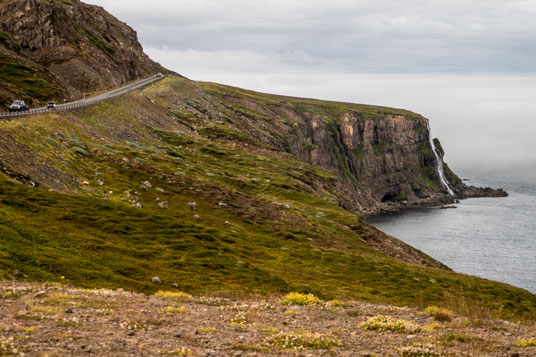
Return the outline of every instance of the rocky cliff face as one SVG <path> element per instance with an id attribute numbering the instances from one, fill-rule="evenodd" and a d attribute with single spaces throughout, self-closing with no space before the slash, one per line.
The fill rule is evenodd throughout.
<path id="1" fill-rule="evenodd" d="M 100 7 L 85 4 L 77 0 L 5 0 L 0 2 L 0 88 L 0 105 L 4 107 L 14 98 L 21 98 L 34 103 L 60 98 L 75 99 L 82 97 L 86 93 L 108 89 L 141 77 L 145 77 L 160 71 L 164 71 L 162 67 L 148 58 L 138 41 L 136 32 L 127 25 L 119 21 Z"/>
<path id="2" fill-rule="evenodd" d="M 436 184 L 435 172 L 431 169 L 435 163 L 428 144 L 428 133 L 426 129 L 426 118 L 411 119 L 401 115 L 386 115 L 382 118 L 366 120 L 359 112 L 345 112 L 335 121 L 325 123 L 318 117 L 294 127 L 295 139 L 289 144 L 294 154 L 311 164 L 336 170 L 350 183 L 355 183 L 357 188 L 368 187 L 369 202 L 380 203 L 388 203 L 402 201 L 416 202 L 420 199 L 428 197 L 439 188 Z"/>
<path id="3" fill-rule="evenodd" d="M 504 196 L 506 192 L 489 188 L 484 189 L 466 186 L 444 163 L 445 176 L 456 197 L 449 195 L 442 184 L 437 170 L 438 160 L 445 154 L 438 139 L 434 141 L 438 156 L 434 155 L 430 139 L 428 119 L 412 112 L 388 108 L 311 100 L 267 95 L 214 84 L 204 84 L 205 90 L 220 101 L 210 105 L 220 108 L 219 112 L 201 111 L 206 118 L 205 126 L 223 116 L 229 125 L 246 132 L 258 140 L 283 152 L 287 152 L 307 163 L 337 172 L 344 191 L 341 195 L 340 204 L 349 209 L 367 213 L 397 210 L 401 208 L 429 204 L 440 204 L 452 202 L 457 198 L 487 196 Z"/>

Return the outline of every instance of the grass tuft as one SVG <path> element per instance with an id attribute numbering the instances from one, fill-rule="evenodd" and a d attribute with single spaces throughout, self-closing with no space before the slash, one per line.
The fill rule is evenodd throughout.
<path id="1" fill-rule="evenodd" d="M 338 300 L 332 300 L 328 302 L 329 305 L 333 307 L 341 307 L 345 308 L 350 306 L 350 305 L 342 301 Z"/>
<path id="2" fill-rule="evenodd" d="M 425 309 L 425 313 L 431 316 L 433 316 L 436 321 L 440 321 L 444 322 L 453 320 L 452 319 L 452 312 L 446 309 L 437 307 L 438 306 L 432 305 L 430 306 L 429 306 Z"/>
<path id="3" fill-rule="evenodd" d="M 294 292 L 292 292 L 284 296 L 285 297 L 279 302 L 283 305 L 297 305 L 301 306 L 312 305 L 320 303 L 321 301 L 319 298 L 312 294 L 305 294 Z"/>
<path id="4" fill-rule="evenodd" d="M 323 335 L 318 333 L 306 330 L 299 330 L 287 333 L 282 332 L 272 337 L 268 342 L 272 345 L 284 349 L 304 349 L 302 348 L 318 350 L 321 349 L 325 350 L 342 346 L 342 344 L 336 337 Z"/>
<path id="5" fill-rule="evenodd" d="M 536 346 L 536 340 L 535 338 L 531 338 L 527 340 L 523 339 L 517 342 L 516 346 L 521 347 L 523 348 Z"/>
<path id="6" fill-rule="evenodd" d="M 181 291 L 177 292 L 169 291 L 158 290 L 158 291 L 154 293 L 154 296 L 158 298 L 172 299 L 177 300 L 187 300 L 193 297 L 189 294 Z"/>
<path id="7" fill-rule="evenodd" d="M 392 331 L 398 333 L 415 333 L 421 331 L 421 327 L 411 322 L 404 320 L 396 319 L 389 316 L 379 315 L 370 318 L 365 322 L 359 326 L 361 328 L 365 330 L 369 330 L 379 332 L 388 331 Z"/>
<path id="8" fill-rule="evenodd" d="M 211 333 L 216 331 L 216 328 L 212 327 L 201 327 L 196 329 L 196 332 L 200 334 L 206 334 Z"/>
<path id="9" fill-rule="evenodd" d="M 159 312 L 179 313 L 182 313 L 186 311 L 186 307 L 184 306 L 177 307 L 171 306 L 166 306 L 166 307 L 159 310 Z"/>
<path id="10" fill-rule="evenodd" d="M 397 352 L 403 357 L 440 357 L 445 355 L 437 350 L 436 346 L 431 343 L 424 344 L 420 343 L 422 344 L 417 344 L 412 346 L 408 346 L 402 347 L 397 349 Z"/>

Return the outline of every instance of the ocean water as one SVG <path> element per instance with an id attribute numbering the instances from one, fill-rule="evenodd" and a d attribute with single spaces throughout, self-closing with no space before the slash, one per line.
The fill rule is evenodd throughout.
<path id="1" fill-rule="evenodd" d="M 536 293 L 536 180 L 533 175 L 513 171 L 485 173 L 458 170 L 459 177 L 470 178 L 468 184 L 479 186 L 502 187 L 509 193 L 510 197 L 500 198 L 478 198 L 462 200 L 456 209 L 441 209 L 434 207 L 411 210 L 395 214 L 370 217 L 366 220 L 371 224 L 419 249 L 458 272 L 507 283 Z"/>

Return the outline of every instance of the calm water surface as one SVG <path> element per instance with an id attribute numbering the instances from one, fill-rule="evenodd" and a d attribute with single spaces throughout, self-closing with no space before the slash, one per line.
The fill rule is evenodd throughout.
<path id="1" fill-rule="evenodd" d="M 536 180 L 528 175 L 522 176 L 513 172 L 488 174 L 462 172 L 461 176 L 472 179 L 468 184 L 480 186 L 503 187 L 511 196 L 504 198 L 483 198 L 462 200 L 457 209 L 426 208 L 389 215 L 370 217 L 367 221 L 375 226 L 417 248 L 447 265 L 455 271 L 511 284 L 536 293 Z"/>

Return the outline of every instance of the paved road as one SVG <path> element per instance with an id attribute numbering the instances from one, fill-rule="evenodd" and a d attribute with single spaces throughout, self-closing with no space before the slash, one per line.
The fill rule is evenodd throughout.
<path id="1" fill-rule="evenodd" d="M 137 89 L 164 78 L 164 75 L 156 75 L 149 78 L 138 81 L 117 89 L 101 94 L 97 96 L 77 101 L 64 104 L 59 104 L 56 109 L 46 109 L 46 107 L 34 109 L 30 109 L 29 111 L 21 112 L 0 112 L 0 118 L 7 118 L 35 114 L 57 110 L 67 110 L 77 108 L 94 104 L 119 96 L 131 91 Z"/>

